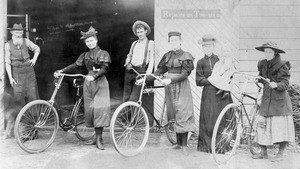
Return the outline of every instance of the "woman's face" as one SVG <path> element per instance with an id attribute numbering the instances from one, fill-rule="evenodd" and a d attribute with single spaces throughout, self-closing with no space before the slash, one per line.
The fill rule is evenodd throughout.
<path id="1" fill-rule="evenodd" d="M 264 51 L 264 53 L 265 59 L 270 60 L 274 58 L 275 52 L 273 49 L 269 48 L 265 48 Z"/>
<path id="2" fill-rule="evenodd" d="M 85 43 L 88 48 L 91 49 L 95 48 L 97 45 L 98 40 L 94 37 L 90 37 L 86 39 L 85 38 Z"/>
<path id="3" fill-rule="evenodd" d="M 204 44 L 203 46 L 202 44 L 203 51 L 205 55 L 210 56 L 212 55 L 214 48 L 214 44 Z"/>
<path id="4" fill-rule="evenodd" d="M 181 45 L 181 40 L 179 36 L 171 36 L 169 39 L 169 43 L 172 49 L 172 50 L 176 50 L 180 49 Z"/>

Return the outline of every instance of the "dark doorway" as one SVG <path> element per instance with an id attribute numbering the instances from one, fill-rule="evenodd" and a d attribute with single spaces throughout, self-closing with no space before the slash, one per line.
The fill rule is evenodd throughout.
<path id="1" fill-rule="evenodd" d="M 8 0 L 8 14 L 28 14 L 30 17 L 30 39 L 41 47 L 41 52 L 35 68 L 38 82 L 39 91 L 41 99 L 49 99 L 53 89 L 53 72 L 75 62 L 79 55 L 83 52 L 87 50 L 84 43 L 80 40 L 80 31 L 86 31 L 91 25 L 98 31 L 99 45 L 101 49 L 108 51 L 111 56 L 112 62 L 109 74 L 107 75 L 110 85 L 111 98 L 122 99 L 124 71 L 123 65 L 132 42 L 137 39 L 132 32 L 132 24 L 137 20 L 142 20 L 148 23 L 153 30 L 154 26 L 154 0 L 61 0 L 28 0 L 24 1 L 20 0 Z M 60 97 L 62 104 L 67 104 L 72 103 L 75 94 L 72 90 L 71 79 L 66 81 Z M 14 21 L 9 19 L 8 27 L 12 27 Z M 153 39 L 153 32 L 149 35 L 149 39 Z"/>

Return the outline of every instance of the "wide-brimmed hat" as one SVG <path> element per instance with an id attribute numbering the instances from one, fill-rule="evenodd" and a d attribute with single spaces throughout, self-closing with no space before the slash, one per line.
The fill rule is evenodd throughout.
<path id="1" fill-rule="evenodd" d="M 8 28 L 8 30 L 12 31 L 15 30 L 19 31 L 23 31 L 25 28 L 22 27 L 22 24 L 14 24 L 12 28 Z"/>
<path id="2" fill-rule="evenodd" d="M 260 51 L 264 52 L 265 47 L 266 48 L 270 48 L 278 52 L 279 53 L 284 53 L 286 52 L 280 49 L 279 48 L 275 42 L 269 41 L 265 43 L 260 46 L 255 48 L 256 49 Z"/>
<path id="3" fill-rule="evenodd" d="M 139 21 L 137 21 L 133 24 L 132 29 L 133 32 L 137 37 L 136 28 L 138 25 L 143 25 L 147 30 L 147 37 L 151 32 L 151 28 L 150 27 L 146 22 L 138 20 Z"/>
<path id="4" fill-rule="evenodd" d="M 97 34 L 98 32 L 91 26 L 87 32 L 83 32 L 83 31 L 80 32 L 82 36 L 80 39 L 86 39 Z"/>
<path id="5" fill-rule="evenodd" d="M 199 38 L 198 43 L 199 45 L 212 44 L 216 42 L 216 40 L 212 35 L 208 34 L 206 35 L 204 35 L 200 40 Z"/>

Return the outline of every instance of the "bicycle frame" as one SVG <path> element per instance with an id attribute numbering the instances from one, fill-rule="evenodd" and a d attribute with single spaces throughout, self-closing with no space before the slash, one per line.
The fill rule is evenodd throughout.
<path id="1" fill-rule="evenodd" d="M 140 106 L 141 108 L 142 104 L 142 97 L 144 93 L 145 89 L 150 89 L 161 88 L 165 86 L 156 86 L 146 87 L 146 78 L 147 76 L 151 76 L 155 78 L 156 80 L 161 81 L 162 81 L 162 79 L 152 74 L 141 74 L 137 72 L 134 68 L 130 68 L 137 74 L 137 78 L 139 77 L 143 77 L 143 81 L 141 85 L 142 86 L 139 98 L 137 102 Z M 158 128 L 165 127 L 161 125 L 163 120 L 163 114 L 162 112 L 162 116 L 159 123 L 159 121 L 158 121 L 154 115 L 155 114 L 150 113 L 151 116 L 158 125 Z M 163 105 L 163 109 L 164 111 L 164 107 Z"/>
<path id="2" fill-rule="evenodd" d="M 267 80 L 266 79 L 260 76 L 251 75 L 243 73 L 240 73 L 238 72 L 234 74 L 240 74 L 245 76 L 246 78 L 246 79 L 243 84 L 244 84 L 240 94 L 237 98 L 234 94 L 233 96 L 238 100 L 237 108 L 238 107 L 241 112 L 241 117 L 243 117 L 243 111 L 246 116 L 246 117 L 251 129 L 253 130 L 253 124 L 251 122 L 252 117 L 254 114 L 251 115 L 251 119 L 249 116 L 245 107 L 244 101 L 243 103 L 245 97 L 246 97 L 254 101 L 253 105 L 259 106 L 258 101 L 258 96 L 261 92 L 262 87 L 260 86 L 255 82 L 255 83 L 259 89 L 258 90 L 255 97 L 251 96 L 245 92 L 247 88 L 248 83 L 250 79 L 250 77 L 259 78 L 265 80 Z M 242 125 L 244 125 L 243 118 L 241 119 Z"/>
<path id="3" fill-rule="evenodd" d="M 49 113 L 53 107 L 55 102 L 55 98 L 59 89 L 60 89 L 61 84 L 65 76 L 73 77 L 82 76 L 80 77 L 85 77 L 84 75 L 78 74 L 67 74 L 59 73 L 59 77 L 58 82 L 55 83 L 55 88 L 51 97 L 49 101 L 48 102 L 50 103 L 51 107 L 47 110 L 42 112 L 39 118 L 39 122 L 34 126 L 36 127 L 43 126 L 50 113 Z M 62 125 L 60 118 L 59 121 L 59 126 L 62 128 L 64 128 L 63 123 Z M 73 114 L 73 111 L 72 112 Z"/>

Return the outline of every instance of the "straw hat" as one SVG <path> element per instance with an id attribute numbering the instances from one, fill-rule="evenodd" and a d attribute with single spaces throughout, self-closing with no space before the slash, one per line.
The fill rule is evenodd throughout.
<path id="1" fill-rule="evenodd" d="M 151 32 L 151 28 L 150 27 L 146 22 L 138 20 L 139 21 L 137 21 L 133 24 L 132 29 L 133 32 L 137 37 L 136 28 L 138 25 L 143 25 L 147 30 L 147 37 Z"/>

